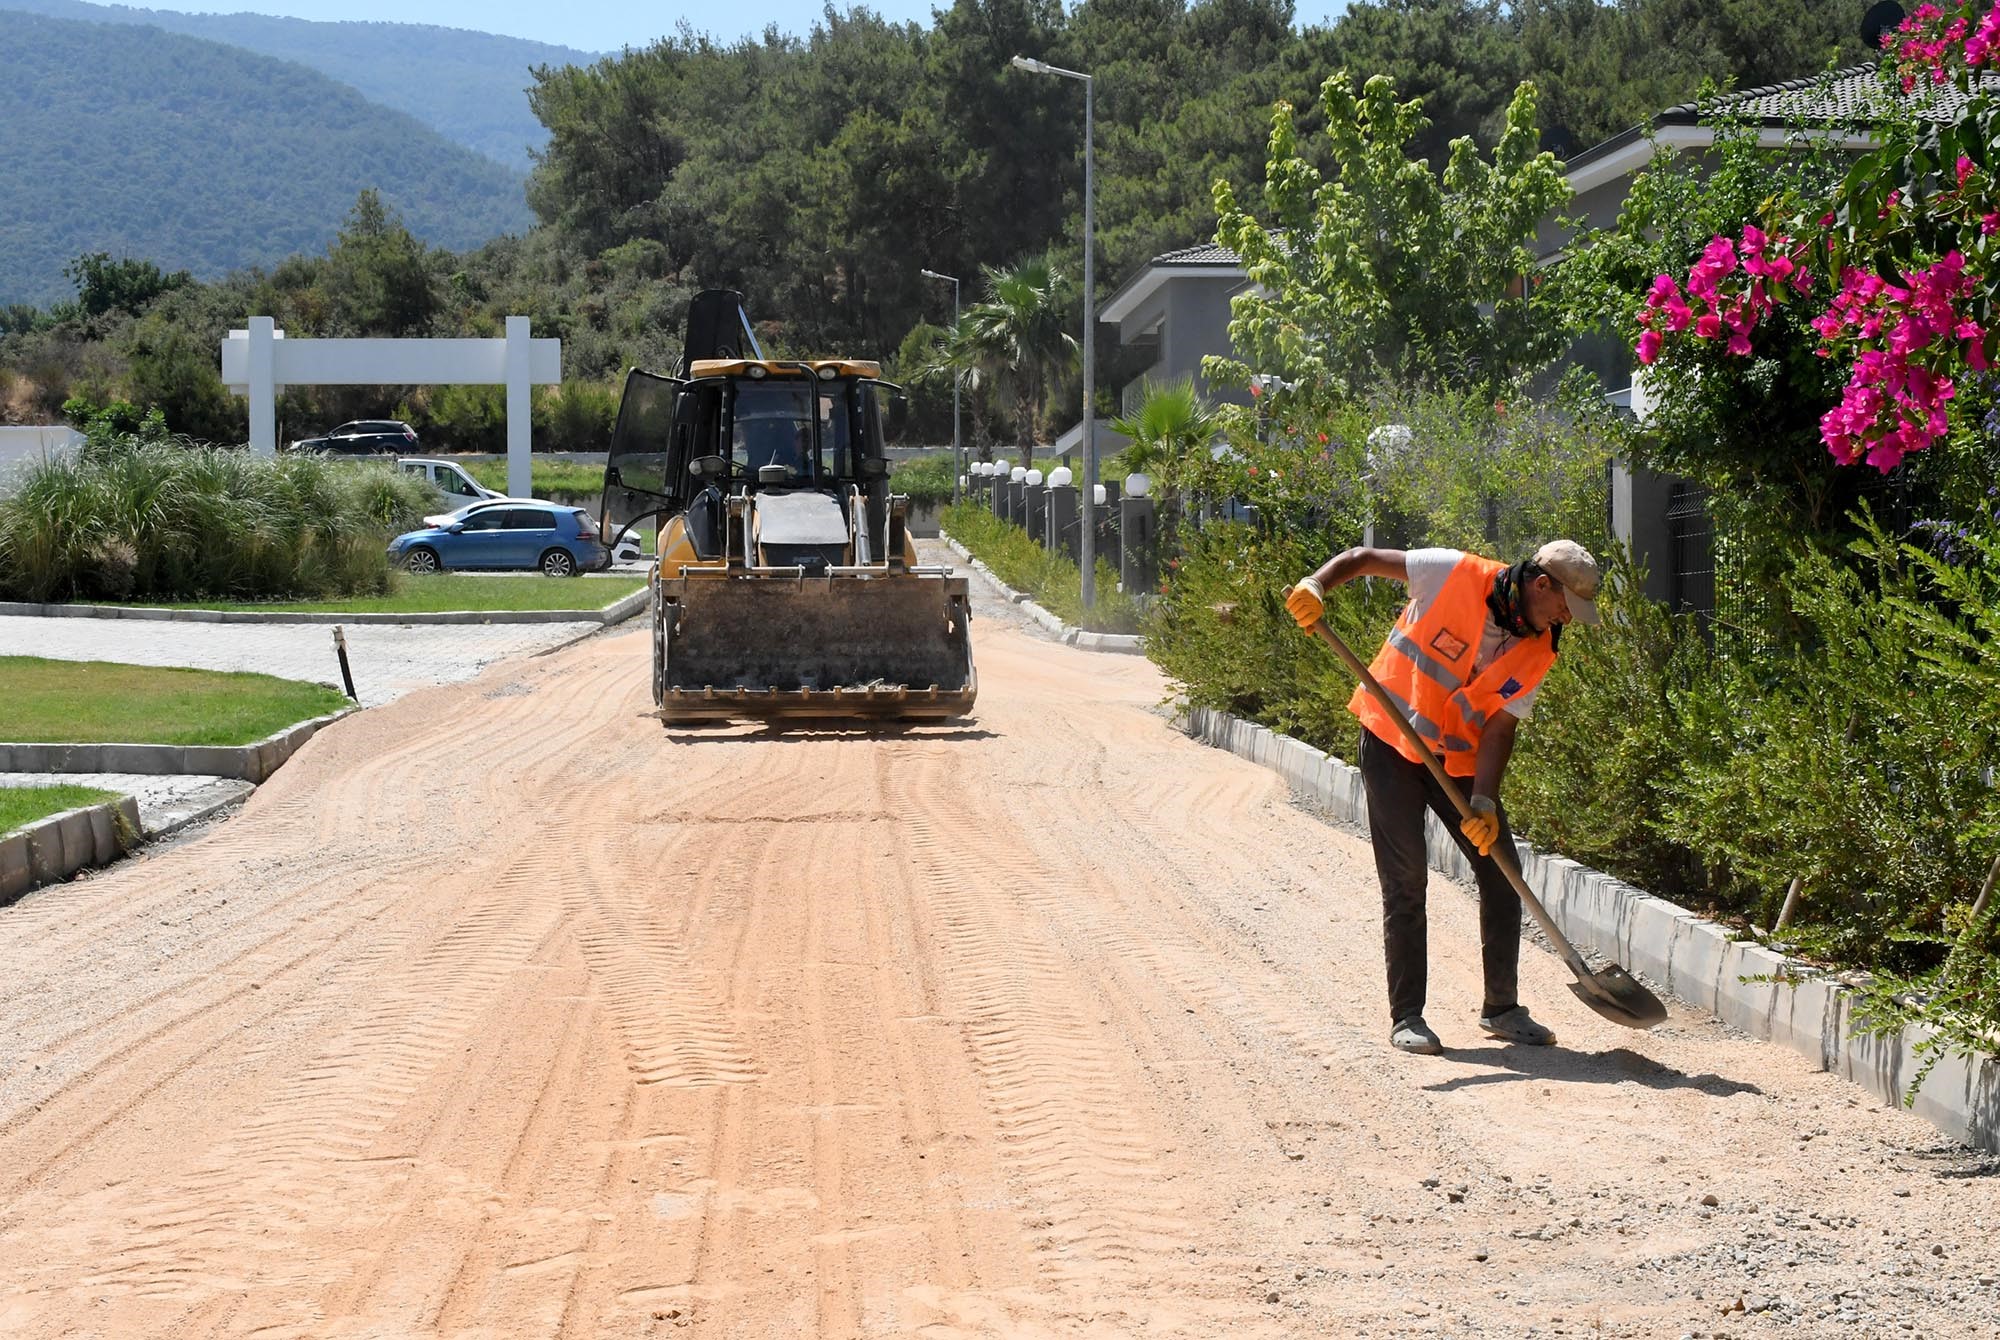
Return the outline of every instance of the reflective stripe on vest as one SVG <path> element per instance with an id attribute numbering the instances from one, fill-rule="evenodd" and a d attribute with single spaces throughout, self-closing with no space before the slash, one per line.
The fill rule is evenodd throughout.
<path id="1" fill-rule="evenodd" d="M 1447 771 L 1456 776 L 1472 777 L 1479 739 L 1493 713 L 1539 684 L 1556 658 L 1548 634 L 1520 640 L 1476 675 L 1472 668 L 1488 618 L 1486 602 L 1495 576 L 1507 565 L 1468 553 L 1460 558 L 1429 608 L 1417 619 L 1412 605 L 1405 608 L 1369 669 L 1433 752 L 1443 757 Z M 1423 760 L 1384 709 L 1363 689 L 1356 690 L 1348 706 L 1371 732 L 1415 763 Z"/>

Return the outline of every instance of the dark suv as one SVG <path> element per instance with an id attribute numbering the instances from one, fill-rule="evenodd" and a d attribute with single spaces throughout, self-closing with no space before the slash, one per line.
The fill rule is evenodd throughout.
<path id="1" fill-rule="evenodd" d="M 296 441 L 292 450 L 319 452 L 330 455 L 352 456 L 409 454 L 418 442 L 417 434 L 406 422 L 389 420 L 359 420 L 342 424 L 324 436 Z"/>

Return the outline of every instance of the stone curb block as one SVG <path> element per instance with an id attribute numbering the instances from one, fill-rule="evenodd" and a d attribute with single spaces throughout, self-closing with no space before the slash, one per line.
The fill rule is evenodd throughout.
<path id="1" fill-rule="evenodd" d="M 605 607 L 583 610 L 479 611 L 446 611 L 427 613 L 352 613 L 191 610 L 138 607 L 0 602 L 0 616 L 96 618 L 205 623 L 365 625 L 466 625 L 592 622 L 607 625 L 623 621 L 647 605 L 647 592 L 643 589 Z"/>
<path id="2" fill-rule="evenodd" d="M 34 887 L 66 879 L 80 870 L 110 863 L 138 843 L 141 832 L 136 799 L 127 795 L 116 800 L 62 812 L 0 839 L 0 907 L 12 902 Z"/>
<path id="3" fill-rule="evenodd" d="M 1030 618 L 1053 633 L 1065 644 L 1094 652 L 1145 655 L 1143 636 L 1128 634 L 1110 634 L 1084 630 L 1068 624 L 1033 600 L 1029 595 L 1015 590 L 999 579 L 988 566 L 942 529 L 938 536 L 952 551 L 997 589 L 1005 600 L 1022 606 Z"/>
<path id="4" fill-rule="evenodd" d="M 1760 945 L 1735 938 L 1724 927 L 1612 876 L 1517 842 L 1523 876 L 1559 926 L 1579 946 L 1617 960 L 1681 1001 L 1753 1036 L 1781 1045 L 1895 1105 L 1923 1061 L 1916 1049 L 1930 1034 L 1918 1025 L 1884 1038 L 1850 1035 L 1856 996 L 1846 984 Z M 1357 769 L 1313 747 L 1248 721 L 1203 707 L 1182 710 L 1176 724 L 1192 737 L 1272 769 L 1342 825 L 1366 830 L 1366 801 Z M 2000 1152 L 2000 1059 L 1945 1057 L 1936 1063 L 1911 1109 L 1947 1135 L 1981 1149 Z M 1471 882 L 1471 867 L 1436 816 L 1427 816 L 1426 843 L 1431 868 L 1462 882 Z"/>
<path id="5" fill-rule="evenodd" d="M 351 706 L 331 714 L 297 724 L 247 746 L 187 746 L 123 743 L 45 745 L 0 743 L 0 771 L 21 772 L 120 773 L 148 775 L 212 775 L 260 783 L 267 779 L 321 728 L 359 709 Z"/>

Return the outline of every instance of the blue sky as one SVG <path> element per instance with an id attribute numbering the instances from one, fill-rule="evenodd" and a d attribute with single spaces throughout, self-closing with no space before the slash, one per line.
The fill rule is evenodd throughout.
<path id="1" fill-rule="evenodd" d="M 671 32 L 685 14 L 695 28 L 727 40 L 760 32 L 770 23 L 792 33 L 807 30 L 824 9 L 819 0 L 770 0 L 758 5 L 691 7 L 653 6 L 628 0 L 571 0 L 567 3 L 525 0 L 262 0 L 248 4 L 212 0 L 126 0 L 135 7 L 194 12 L 250 12 L 326 21 L 382 21 L 432 24 L 504 34 L 591 51 L 614 51 L 624 46 L 642 47 Z M 930 22 L 932 0 L 877 0 L 869 6 L 891 19 Z M 1299 23 L 1321 22 L 1346 7 L 1347 0 L 1295 0 Z"/>

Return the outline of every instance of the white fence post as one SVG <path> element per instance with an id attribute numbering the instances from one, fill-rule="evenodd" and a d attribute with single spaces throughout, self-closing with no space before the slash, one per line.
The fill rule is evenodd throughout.
<path id="1" fill-rule="evenodd" d="M 531 472 L 531 390 L 529 317 L 509 315 L 505 324 L 506 356 L 506 420 L 507 426 L 508 492 L 512 497 L 532 497 Z"/>
<path id="2" fill-rule="evenodd" d="M 248 389 L 250 444 L 253 454 L 272 457 L 276 453 L 274 319 L 266 315 L 250 318 L 248 336 Z"/>

